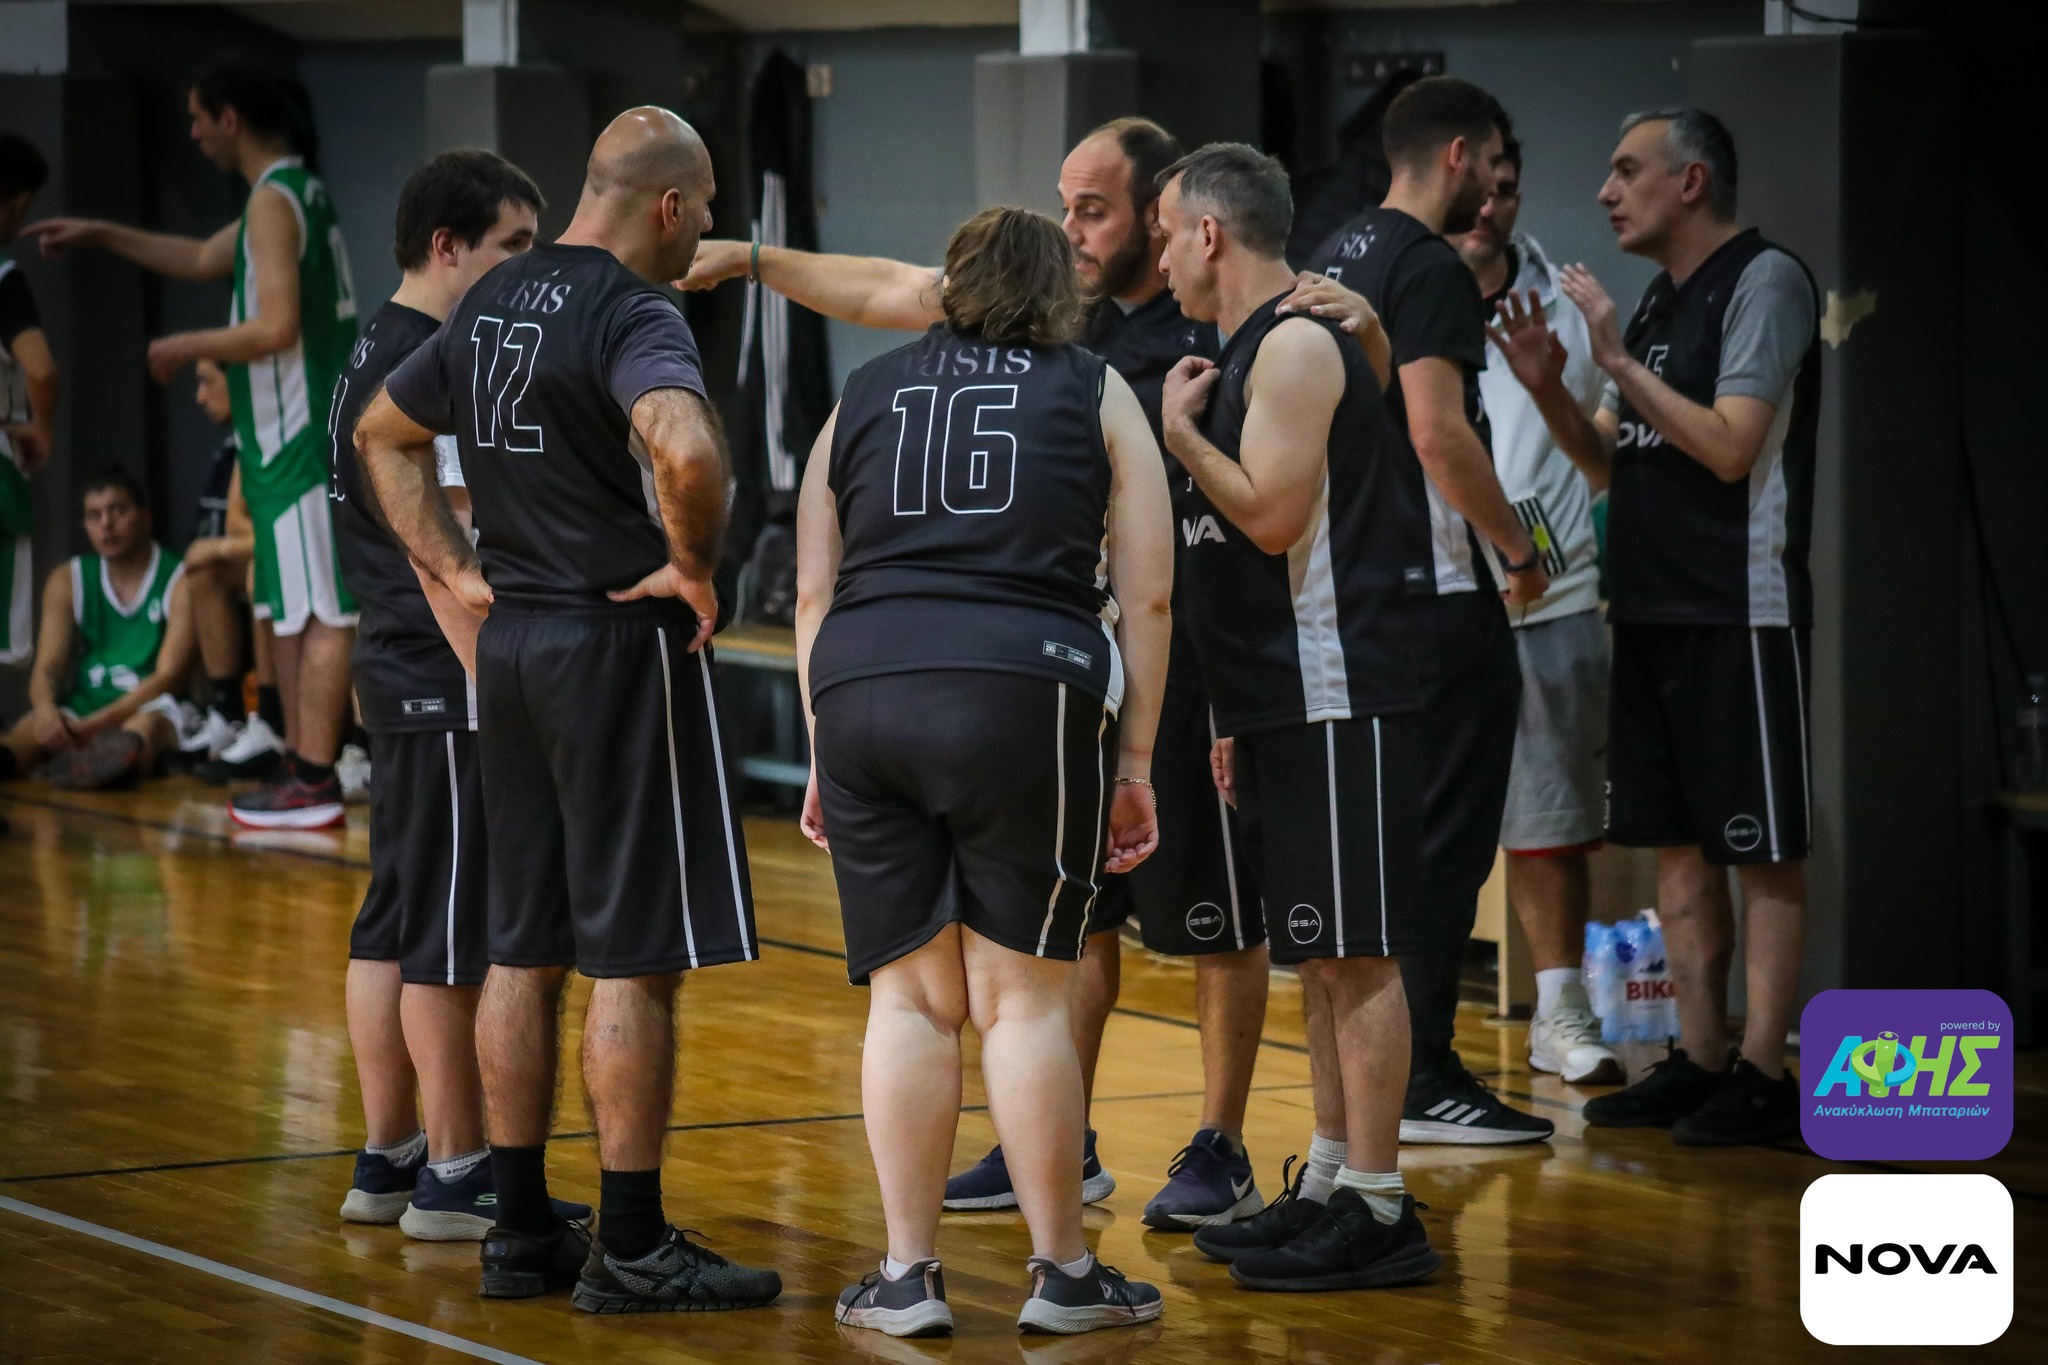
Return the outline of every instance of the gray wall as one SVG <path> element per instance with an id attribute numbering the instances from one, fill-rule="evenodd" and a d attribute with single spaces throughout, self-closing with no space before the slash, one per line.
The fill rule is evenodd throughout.
<path id="1" fill-rule="evenodd" d="M 977 53 L 1016 50 L 1015 28 L 904 29 L 762 35 L 750 45 L 748 75 L 772 47 L 781 46 L 797 61 L 832 66 L 833 94 L 813 102 L 820 241 L 824 251 L 883 256 L 938 264 L 952 229 L 982 206 L 975 199 L 973 60 Z M 906 338 L 834 322 L 828 324 L 835 395 L 851 370 Z M 721 217 L 716 233 L 744 237 L 748 225 L 732 217 Z"/>
<path id="2" fill-rule="evenodd" d="M 1363 101 L 1367 91 L 1342 83 L 1341 58 L 1348 53 L 1443 52 L 1446 73 L 1476 82 L 1496 95 L 1510 111 L 1525 149 L 1523 228 L 1537 237 L 1554 260 L 1585 262 L 1597 272 L 1626 310 L 1656 272 L 1646 263 L 1617 252 L 1603 214 L 1593 201 L 1625 113 L 1686 102 L 1688 47 L 1694 38 L 1760 33 L 1763 7 L 1754 0 L 1686 0 L 1622 4 L 1592 0 L 1559 0 L 1553 3 L 1282 14 L 1268 16 L 1268 52 L 1292 59 L 1296 70 L 1327 70 L 1330 82 L 1323 90 L 1296 88 L 1306 169 L 1314 164 L 1330 132 Z"/>

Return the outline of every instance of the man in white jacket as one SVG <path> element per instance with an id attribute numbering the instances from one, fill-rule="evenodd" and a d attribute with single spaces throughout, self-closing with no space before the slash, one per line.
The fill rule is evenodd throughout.
<path id="1" fill-rule="evenodd" d="M 1544 556 L 1551 583 L 1541 600 L 1509 609 L 1523 674 L 1522 702 L 1501 841 L 1507 852 L 1508 894 L 1531 946 L 1540 998 L 1529 1032 L 1531 1066 L 1573 1083 L 1624 1081 L 1620 1060 L 1601 1043 L 1580 968 L 1589 901 L 1588 854 L 1599 847 L 1603 830 L 1609 656 L 1599 597 L 1592 501 L 1606 479 L 1604 463 L 1581 468 L 1550 434 L 1543 412 L 1501 350 L 1506 334 L 1496 331 L 1479 387 L 1492 427 L 1492 451 L 1501 486 Z M 1533 239 L 1514 230 L 1520 207 L 1521 148 L 1510 139 L 1494 193 L 1472 231 L 1450 239 L 1477 278 L 1490 317 L 1500 308 L 1508 321 L 1547 320 L 1554 341 L 1516 361 L 1562 370 L 1562 386 L 1543 386 L 1549 401 L 1570 401 L 1589 416 L 1599 407 L 1604 375 L 1593 363 L 1586 324 L 1575 306 L 1559 292 L 1554 268 Z"/>

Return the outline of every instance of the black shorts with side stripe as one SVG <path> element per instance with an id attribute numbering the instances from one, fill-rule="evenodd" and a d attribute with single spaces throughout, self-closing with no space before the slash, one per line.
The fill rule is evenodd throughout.
<path id="1" fill-rule="evenodd" d="M 707 652 L 689 653 L 696 618 L 688 606 L 668 599 L 574 610 L 509 604 L 501 597 L 478 635 L 477 686 L 485 806 L 491 825 L 490 959 L 494 964 L 528 967 L 573 965 L 590 977 L 642 976 L 753 959 L 758 953 L 744 840 L 723 761 Z"/>
<path id="2" fill-rule="evenodd" d="M 1614 627 L 1608 762 L 1608 838 L 1618 845 L 1640 847 L 1699 846 L 1708 863 L 1727 865 L 1802 860 L 1810 850 L 1810 788 L 1808 722 L 1810 633 L 1806 628 L 1617 623 Z"/>
<path id="3" fill-rule="evenodd" d="M 1016 952 L 1069 961 L 1079 958 L 1097 891 L 1104 851 L 1116 726 L 1102 699 L 1073 685 L 1018 673 L 976 670 L 932 670 L 871 676 L 833 684 L 814 697 L 816 758 L 822 814 L 841 903 L 850 981 L 864 985 L 873 972 L 913 952 L 954 921 Z"/>
<path id="4" fill-rule="evenodd" d="M 1423 782 L 1417 716 L 1407 714 L 1320 722 L 1238 736 L 1235 743 L 1235 786 L 1243 845 L 1263 889 L 1269 951 L 1276 965 L 1326 958 L 1400 955 L 1433 945 L 1423 860 Z"/>
<path id="5" fill-rule="evenodd" d="M 1164 692 L 1151 773 L 1157 804 L 1160 843 L 1152 856 L 1127 874 L 1105 875 L 1089 933 L 1118 929 L 1128 919 L 1135 919 L 1145 948 L 1169 956 L 1194 956 L 1233 951 L 1262 944 L 1266 936 L 1257 879 L 1240 846 L 1237 814 L 1223 799 L 1213 781 L 1210 752 L 1216 736 L 1207 693 L 1196 687 L 1170 686 Z"/>
<path id="6" fill-rule="evenodd" d="M 371 734 L 370 749 L 375 777 L 370 802 L 371 881 L 350 934 L 351 959 L 399 962 L 404 983 L 471 987 L 482 982 L 489 964 L 486 930 L 488 887 L 486 823 L 476 735 L 467 731 Z"/>

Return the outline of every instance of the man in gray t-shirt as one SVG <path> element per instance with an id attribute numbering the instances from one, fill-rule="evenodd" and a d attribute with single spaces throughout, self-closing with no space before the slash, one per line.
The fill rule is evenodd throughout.
<path id="1" fill-rule="evenodd" d="M 1663 265 L 1624 330 L 1611 299 L 1584 267 L 1566 267 L 1559 285 L 1585 315 L 1595 363 L 1609 376 L 1608 401 L 1594 418 L 1537 395 L 1562 446 L 1611 461 L 1608 568 L 1613 646 L 1608 761 L 1608 840 L 1658 850 L 1658 901 L 1679 1010 L 1683 1048 L 1638 1084 L 1585 1106 L 1589 1124 L 1672 1127 L 1676 1141 L 1704 1146 L 1760 1142 L 1797 1134 L 1797 1088 L 1782 1059 L 1797 997 L 1809 831 L 1808 659 L 1813 600 L 1807 567 L 1820 381 L 1815 288 L 1797 257 L 1734 224 L 1736 161 L 1732 138 L 1712 114 L 1682 109 L 1628 119 L 1601 196 L 1623 249 Z M 1739 1052 L 1727 1065 L 1725 1004 L 1733 929 L 1726 867 L 1736 866 L 1745 893 L 1748 1014 Z M 1552 346 L 1539 324 L 1519 328 L 1509 345 L 1534 351 Z"/>

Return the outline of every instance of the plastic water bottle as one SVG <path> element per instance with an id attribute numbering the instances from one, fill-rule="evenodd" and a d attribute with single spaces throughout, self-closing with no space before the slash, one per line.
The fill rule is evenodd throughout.
<path id="1" fill-rule="evenodd" d="M 1615 954 L 1616 929 L 1612 926 L 1589 920 L 1585 929 L 1584 977 L 1592 1009 L 1601 1022 L 1603 1041 L 1610 1045 L 1619 1042 L 1622 1024 L 1620 970 Z"/>
<path id="2" fill-rule="evenodd" d="M 2026 677 L 2026 694 L 2017 712 L 2014 776 L 2016 789 L 2024 791 L 2037 791 L 2048 787 L 2048 706 L 2044 706 L 2044 692 L 2048 692 L 2048 680 L 2038 673 Z"/>

